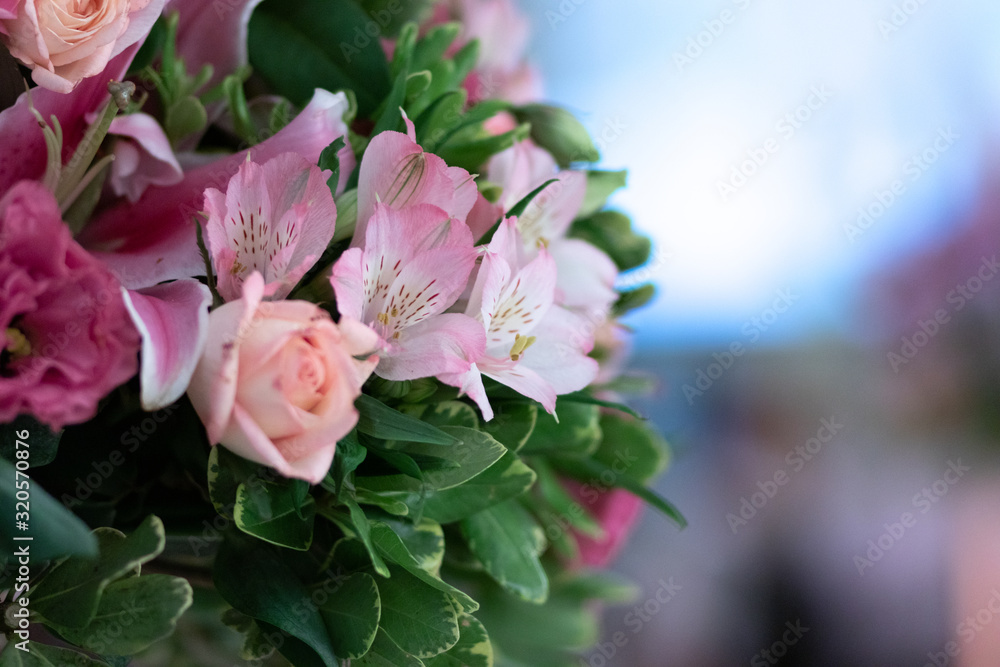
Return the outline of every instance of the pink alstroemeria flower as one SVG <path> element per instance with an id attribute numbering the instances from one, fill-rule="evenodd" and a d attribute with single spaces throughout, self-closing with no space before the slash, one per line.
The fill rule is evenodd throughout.
<path id="1" fill-rule="evenodd" d="M 442 373 L 465 373 L 472 360 L 481 354 L 485 344 L 482 326 L 471 318 L 460 314 L 442 314 L 463 293 L 477 256 L 471 233 L 466 225 L 439 208 L 424 204 L 398 211 L 378 203 L 367 227 L 364 249 L 352 248 L 346 251 L 334 266 L 332 280 L 340 313 L 368 325 L 380 335 L 382 349 L 376 374 L 391 381 L 429 377 Z"/>
<path id="2" fill-rule="evenodd" d="M 213 74 L 206 86 L 213 87 L 226 76 L 248 62 L 247 45 L 248 26 L 251 14 L 261 0 L 226 0 L 222 2 L 207 2 L 203 0 L 169 0 L 166 12 L 178 11 L 179 19 L 176 53 L 185 60 L 185 65 L 190 72 L 198 72 L 206 63 L 213 66 Z"/>
<path id="3" fill-rule="evenodd" d="M 463 222 L 477 200 L 478 191 L 473 178 L 465 169 L 450 167 L 438 156 L 424 151 L 416 142 L 413 122 L 404 117 L 408 134 L 391 131 L 382 132 L 374 138 L 366 149 L 359 173 L 357 208 L 358 216 L 352 246 L 363 245 L 368 222 L 374 212 L 377 202 L 398 210 L 424 204 L 430 204 L 442 209 L 451 217 Z"/>
<path id="4" fill-rule="evenodd" d="M 438 378 L 468 394 L 479 406 L 485 420 L 491 420 L 493 413 L 480 376 L 485 375 L 537 401 L 551 414 L 554 410 L 557 395 L 580 390 L 592 382 L 597 373 L 597 362 L 586 356 L 592 346 L 593 337 L 582 318 L 554 303 L 557 276 L 555 261 L 544 248 L 539 249 L 535 257 L 527 261 L 515 219 L 509 218 L 501 224 L 486 250 L 465 313 L 479 321 L 486 332 L 486 346 L 483 356 L 469 359 L 473 362 L 468 371 L 460 374 L 439 374 Z"/>
<path id="5" fill-rule="evenodd" d="M 570 170 L 559 171 L 552 156 L 529 139 L 520 142 L 493 157 L 488 165 L 487 178 L 504 189 L 499 204 L 507 211 L 524 197 L 550 179 L 557 179 L 536 196 L 518 219 L 518 228 L 526 249 L 545 246 L 556 261 L 558 269 L 557 302 L 585 316 L 597 326 L 603 321 L 618 295 L 614 288 L 618 274 L 616 265 L 603 251 L 584 241 L 565 237 L 583 203 L 586 192 L 586 177 L 584 173 Z"/>
<path id="6" fill-rule="evenodd" d="M 206 228 L 208 245 L 217 275 L 219 293 L 227 302 L 241 297 L 243 281 L 253 272 L 260 272 L 265 280 L 265 293 L 274 299 L 281 299 L 288 295 L 301 278 L 316 262 L 334 235 L 337 211 L 326 180 L 331 175 L 296 153 L 284 153 L 261 164 L 246 160 L 229 182 L 225 193 L 211 187 L 205 190 L 205 209 L 209 216 Z"/>
<path id="7" fill-rule="evenodd" d="M 203 194 L 206 188 L 225 186 L 247 158 L 244 151 L 189 170 L 181 182 L 173 186 L 148 188 L 137 203 L 124 202 L 98 212 L 79 235 L 80 242 L 114 271 L 124 285 L 131 289 L 141 289 L 167 280 L 204 275 L 204 264 L 195 241 L 194 216 L 203 206 Z M 260 163 L 287 151 L 297 153 L 308 161 L 317 162 L 322 150 L 334 140 L 348 132 L 341 116 L 348 107 L 344 93 L 335 94 L 317 89 L 310 103 L 281 131 L 253 148 L 253 158 Z M 349 145 L 337 154 L 341 161 L 341 189 L 354 166 L 354 157 Z"/>

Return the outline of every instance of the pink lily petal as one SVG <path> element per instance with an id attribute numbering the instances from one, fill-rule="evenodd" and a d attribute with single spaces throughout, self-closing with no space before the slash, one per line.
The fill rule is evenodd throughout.
<path id="1" fill-rule="evenodd" d="M 337 300 L 337 308 L 341 315 L 357 319 L 362 318 L 366 299 L 364 259 L 364 251 L 360 248 L 350 248 L 343 253 L 334 266 L 331 278 L 331 283 L 334 288 Z"/>
<path id="2" fill-rule="evenodd" d="M 523 363 L 515 363 L 508 359 L 495 359 L 488 357 L 479 361 L 481 373 L 513 389 L 519 393 L 540 403 L 549 414 L 554 413 L 557 394 L 547 377 L 543 377 Z"/>
<path id="3" fill-rule="evenodd" d="M 63 132 L 63 162 L 68 161 L 87 129 L 86 115 L 98 109 L 109 99 L 107 84 L 109 79 L 121 80 L 140 45 L 135 44 L 110 61 L 101 74 L 83 80 L 71 93 L 63 94 L 42 88 L 31 89 L 30 96 L 35 107 L 46 121 L 53 115 L 58 119 Z M 15 105 L 0 112 L 0 192 L 8 191 L 18 180 L 41 180 L 46 168 L 46 149 L 43 134 L 29 108 L 29 92 L 21 93 Z"/>
<path id="4" fill-rule="evenodd" d="M 203 192 L 210 187 L 223 187 L 238 170 L 248 154 L 244 151 L 189 171 L 179 184 L 168 187 L 150 187 L 136 204 L 122 203 L 97 214 L 79 236 L 81 243 L 108 265 L 126 287 L 139 288 L 172 279 L 204 275 L 204 264 L 196 245 L 193 218 L 203 205 Z M 347 133 L 341 116 L 347 107 L 346 96 L 317 90 L 308 106 L 287 126 L 275 135 L 252 149 L 253 158 L 260 163 L 286 152 L 294 152 L 311 162 L 317 162 L 320 152 L 335 139 Z M 342 160 L 342 174 L 349 173 L 353 166 L 351 160 Z"/>
<path id="5" fill-rule="evenodd" d="M 394 209 L 403 209 L 420 204 L 431 204 L 444 210 L 452 217 L 464 221 L 475 202 L 478 193 L 472 176 L 464 170 L 456 167 L 448 167 L 440 157 L 426 152 L 407 134 L 387 131 L 376 136 L 368 146 L 360 169 L 358 191 L 358 220 L 352 245 L 360 245 L 365 238 L 368 221 L 374 213 L 376 203 L 382 203 Z"/>
<path id="6" fill-rule="evenodd" d="M 211 303 L 211 294 L 206 286 L 195 280 L 181 280 L 137 291 L 124 290 L 125 304 L 132 319 L 142 338 L 140 379 L 142 407 L 148 411 L 157 410 L 173 403 L 186 391 L 208 334 L 208 308 Z"/>
<path id="7" fill-rule="evenodd" d="M 583 389 L 592 383 L 597 376 L 599 369 L 598 362 L 587 355 L 593 347 L 595 327 L 593 323 L 559 306 L 555 306 L 549 310 L 546 316 L 532 334 L 536 339 L 535 343 L 523 353 L 519 367 L 530 370 L 542 377 L 558 395 L 569 393 Z"/>
<path id="8" fill-rule="evenodd" d="M 586 177 L 582 172 L 572 171 L 564 171 L 554 176 L 558 181 L 551 184 L 534 198 L 519 218 L 519 230 L 522 234 L 527 245 L 532 246 L 563 237 L 582 206 L 586 191 Z M 535 187 L 545 182 L 541 181 Z"/>
<path id="9" fill-rule="evenodd" d="M 110 126 L 109 133 L 134 140 L 116 142 L 114 150 L 115 160 L 112 164 L 109 182 L 116 195 L 125 196 L 132 202 L 137 201 L 149 185 L 167 186 L 176 184 L 183 179 L 183 172 L 175 157 L 169 141 L 160 125 L 152 116 L 140 112 L 114 118 Z"/>
<path id="10" fill-rule="evenodd" d="M 226 0 L 222 2 L 207 2 L 203 0 L 171 0 L 167 11 L 175 10 L 179 12 L 177 54 L 184 59 L 188 71 L 197 72 L 206 64 L 213 65 L 213 75 L 208 84 L 209 88 L 218 83 L 227 75 L 248 62 L 247 45 L 248 24 L 252 13 L 261 0 Z"/>
<path id="11" fill-rule="evenodd" d="M 16 18 L 18 6 L 22 0 L 0 0 L 0 19 L 11 19 Z"/>
<path id="12" fill-rule="evenodd" d="M 302 276 L 311 268 L 333 237 L 336 219 L 336 208 L 326 180 L 329 174 L 296 153 L 283 153 L 262 164 L 247 161 L 242 163 L 237 174 L 230 179 L 225 195 L 213 187 L 205 191 L 205 209 L 210 217 L 206 225 L 208 244 L 218 276 L 218 292 L 227 302 L 241 297 L 244 278 L 256 270 L 264 276 L 267 292 L 272 299 L 281 299 L 288 295 Z"/>
<path id="13" fill-rule="evenodd" d="M 490 203 L 482 194 L 478 194 L 476 201 L 466 218 L 466 222 L 476 240 L 481 239 L 504 214 L 504 210 L 501 205 Z"/>

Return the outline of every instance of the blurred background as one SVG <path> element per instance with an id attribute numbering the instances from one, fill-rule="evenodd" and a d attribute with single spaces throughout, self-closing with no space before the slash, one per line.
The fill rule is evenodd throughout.
<path id="1" fill-rule="evenodd" d="M 519 3 L 534 25 L 530 53 L 543 75 L 546 99 L 567 106 L 581 117 L 602 149 L 602 168 L 629 168 L 629 186 L 612 201 L 656 240 L 655 257 L 641 272 L 660 289 L 656 303 L 627 321 L 636 330 L 632 367 L 656 375 L 659 389 L 639 403 L 671 440 L 675 458 L 657 488 L 683 510 L 691 526 L 682 532 L 648 509 L 615 567 L 643 588 L 635 604 L 605 610 L 604 636 L 583 661 L 589 665 L 712 667 L 718 665 L 1000 665 L 1000 278 L 1000 76 L 1000 5 L 984 0 L 841 0 L 833 2 L 738 0 L 692 3 L 658 0 L 524 0 Z"/>

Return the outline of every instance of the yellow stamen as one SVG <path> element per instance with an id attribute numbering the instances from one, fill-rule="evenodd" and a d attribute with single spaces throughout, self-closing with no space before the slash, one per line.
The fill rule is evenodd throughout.
<path id="1" fill-rule="evenodd" d="M 520 334 L 516 334 L 515 341 L 510 351 L 510 359 L 513 361 L 519 361 L 525 350 L 531 346 L 536 341 L 536 337 L 532 336 L 523 336 Z"/>
<path id="2" fill-rule="evenodd" d="M 383 312 L 377 315 L 377 320 L 384 325 L 387 325 L 389 321 L 389 317 L 387 313 Z"/>
<path id="3" fill-rule="evenodd" d="M 12 327 L 6 329 L 5 333 L 8 341 L 5 349 L 15 358 L 25 357 L 31 354 L 31 347 L 30 343 L 23 333 L 17 329 Z"/>

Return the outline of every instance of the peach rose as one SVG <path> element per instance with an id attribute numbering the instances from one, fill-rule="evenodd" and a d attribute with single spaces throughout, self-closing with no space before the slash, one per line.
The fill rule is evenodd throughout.
<path id="1" fill-rule="evenodd" d="M 305 479 L 315 485 L 324 478 L 332 462 L 337 441 L 352 429 L 359 418 L 353 404 L 379 359 L 373 355 L 360 362 L 355 357 L 368 355 L 377 346 L 378 337 L 370 328 L 344 317 L 338 325 L 316 305 L 303 301 L 262 302 L 264 291 L 263 277 L 255 271 L 244 282 L 242 298 L 220 306 L 210 313 L 208 340 L 187 392 L 206 429 L 212 445 L 220 443 L 244 458 L 273 467 L 286 477 Z"/>
<path id="2" fill-rule="evenodd" d="M 13 56 L 32 69 L 32 78 L 39 86 L 61 93 L 68 93 L 84 78 L 100 73 L 110 60 L 128 47 L 145 38 L 167 0 L 23 0 L 12 17 L 13 11 L 0 11 L 0 38 Z"/>

